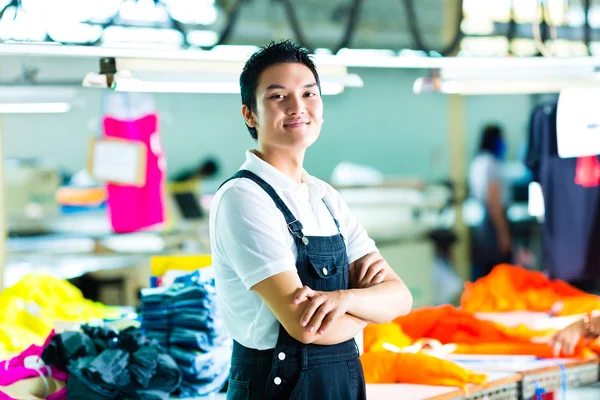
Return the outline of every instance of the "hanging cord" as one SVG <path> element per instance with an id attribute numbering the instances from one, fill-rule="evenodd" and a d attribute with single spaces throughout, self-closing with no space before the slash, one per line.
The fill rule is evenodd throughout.
<path id="1" fill-rule="evenodd" d="M 536 47 L 542 56 L 547 57 L 551 57 L 554 55 L 551 49 L 547 47 L 543 40 L 539 22 L 540 20 L 546 23 L 550 28 L 550 37 L 555 42 L 558 38 L 557 30 L 550 17 L 549 4 L 544 0 L 540 0 L 536 2 L 536 8 L 535 19 L 532 23 L 532 31 Z"/>
<path id="2" fill-rule="evenodd" d="M 225 25 L 220 33 L 217 42 L 211 46 L 201 47 L 205 50 L 210 50 L 217 46 L 222 45 L 228 42 L 233 32 L 238 20 L 241 8 L 248 0 L 237 0 L 236 3 L 227 10 L 226 11 L 227 17 L 227 21 Z"/>
<path id="3" fill-rule="evenodd" d="M 16 19 L 18 12 L 22 5 L 22 0 L 11 0 L 9 3 L 4 6 L 0 12 L 0 19 L 1 21 L 4 16 L 4 15 L 9 8 L 15 8 L 15 13 L 13 19 Z"/>
<path id="4" fill-rule="evenodd" d="M 336 47 L 332 53 L 336 54 L 343 48 L 348 48 L 350 45 L 357 28 L 360 18 L 362 7 L 364 0 L 354 0 L 351 9 L 350 9 L 348 18 L 343 35 L 340 42 Z"/>
<path id="5" fill-rule="evenodd" d="M 236 2 L 226 10 L 226 22 L 218 37 L 217 41 L 212 46 L 203 46 L 202 50 L 210 50 L 216 46 L 224 44 L 229 40 L 237 22 L 241 8 L 247 0 L 236 0 Z M 181 33 L 183 37 L 183 43 L 185 47 L 189 46 L 189 42 L 187 37 L 187 33 L 183 23 L 171 17 L 168 4 L 165 4 L 164 0 L 154 0 L 154 5 L 165 7 L 171 24 L 171 28 Z M 114 15 L 111 16 L 107 21 L 94 25 L 99 25 L 103 31 L 107 28 L 114 25 L 120 14 L 121 8 L 124 3 L 124 1 Z M 96 40 L 78 44 L 86 46 L 96 46 L 100 44 L 103 34 L 101 34 Z M 12 2 L 19 2 L 22 0 L 12 0 Z M 62 42 L 60 43 L 68 44 L 68 42 Z"/>
<path id="6" fill-rule="evenodd" d="M 515 13 L 514 4 L 515 0 L 510 0 L 510 10 L 508 28 L 506 33 L 506 37 L 508 44 L 508 54 L 514 54 L 512 47 L 512 42 L 516 35 L 517 31 L 517 26 L 515 18 Z"/>
<path id="7" fill-rule="evenodd" d="M 364 0 L 353 0 L 349 13 L 341 40 L 335 47 L 333 53 L 336 54 L 343 48 L 348 48 L 350 45 L 353 38 L 360 19 L 362 7 Z M 314 53 L 315 48 L 308 40 L 300 24 L 293 2 L 290 0 L 273 0 L 280 3 L 283 7 L 291 29 L 297 42 L 308 49 L 312 53 Z"/>
<path id="8" fill-rule="evenodd" d="M 418 21 L 414 5 L 413 0 L 403 0 L 407 22 L 413 40 L 417 50 L 423 51 L 429 54 L 432 51 L 437 51 L 432 49 L 426 44 L 423 36 L 420 30 Z M 456 24 L 456 32 L 450 43 L 444 48 L 438 51 L 443 57 L 452 55 L 459 46 L 463 38 L 463 34 L 461 29 L 461 25 L 464 18 L 463 5 L 463 0 L 458 0 Z"/>
<path id="9" fill-rule="evenodd" d="M 591 6 L 591 0 L 583 0 L 584 22 L 584 43 L 587 49 L 588 55 L 592 55 L 591 50 L 591 45 L 590 47 L 591 42 L 592 32 L 589 17 Z"/>

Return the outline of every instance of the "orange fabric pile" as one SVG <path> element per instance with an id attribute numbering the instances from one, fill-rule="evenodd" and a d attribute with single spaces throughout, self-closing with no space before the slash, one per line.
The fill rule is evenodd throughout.
<path id="1" fill-rule="evenodd" d="M 471 344 L 497 342 L 528 342 L 532 336 L 544 336 L 540 332 L 532 331 L 525 327 L 507 328 L 490 321 L 479 320 L 472 313 L 461 310 L 449 305 L 445 305 L 437 307 L 426 307 L 414 310 L 408 315 L 397 318 L 394 322 L 399 325 L 404 333 L 414 339 L 423 338 L 430 338 L 438 340 L 443 343 L 467 343 Z"/>
<path id="2" fill-rule="evenodd" d="M 531 271 L 521 267 L 503 264 L 495 267 L 490 274 L 472 283 L 467 282 L 461 300 L 461 308 L 468 312 L 494 312 L 523 311 L 546 312 L 555 311 L 556 314 L 565 316 L 589 312 L 600 308 L 600 297 L 583 292 L 562 281 L 549 279 L 539 271 Z"/>
<path id="3" fill-rule="evenodd" d="M 453 362 L 422 353 L 400 353 L 389 351 L 390 345 L 398 349 L 403 349 L 413 344 L 413 340 L 403 332 L 399 325 L 395 323 L 386 324 L 372 324 L 366 327 L 363 340 L 365 352 L 361 357 L 366 383 L 403 383 L 460 387 L 466 390 L 467 384 L 483 384 L 488 376 L 475 373 Z"/>
<path id="4" fill-rule="evenodd" d="M 554 358 L 553 348 L 546 342 L 541 342 L 539 338 L 549 338 L 555 331 L 535 331 L 523 326 L 510 328 L 491 321 L 476 319 L 475 312 L 504 312 L 513 311 L 554 312 L 559 315 L 572 315 L 600 309 L 600 297 L 587 294 L 561 281 L 551 281 L 541 273 L 507 265 L 499 265 L 487 276 L 474 283 L 468 283 L 462 296 L 460 309 L 448 305 L 417 309 L 389 324 L 369 325 L 364 332 L 364 343 L 365 353 L 361 357 L 367 383 L 407 383 L 455 386 L 465 388 L 468 383 L 481 384 L 486 380 L 485 376 L 476 374 L 452 362 L 427 354 L 427 347 L 420 347 L 423 342 L 435 342 L 433 350 L 458 354 L 518 355 L 532 355 L 542 358 Z M 600 340 L 589 342 L 582 340 L 576 348 L 574 355 L 560 354 L 561 357 L 588 359 L 596 358 L 600 351 Z M 396 352 L 413 345 L 410 351 L 420 350 L 417 354 Z"/>
<path id="5" fill-rule="evenodd" d="M 554 331 L 533 331 L 524 326 L 511 328 L 500 325 L 490 321 L 479 320 L 472 313 L 447 305 L 436 307 L 427 307 L 415 310 L 406 316 L 397 318 L 394 322 L 400 326 L 402 331 L 413 339 L 426 338 L 438 340 L 443 344 L 456 344 L 457 348 L 453 353 L 464 354 L 532 355 L 545 358 L 553 357 L 553 348 L 547 343 L 532 343 L 533 338 L 549 337 Z M 582 341 L 576 350 L 575 354 L 570 356 L 584 359 L 595 358 L 595 353 Z"/>
<path id="6" fill-rule="evenodd" d="M 362 355 L 361 359 L 367 383 L 402 383 L 459 387 L 465 389 L 468 384 L 483 384 L 487 379 L 486 375 L 475 373 L 450 361 L 421 353 L 399 353 L 385 351 L 381 352 L 370 352 Z"/>

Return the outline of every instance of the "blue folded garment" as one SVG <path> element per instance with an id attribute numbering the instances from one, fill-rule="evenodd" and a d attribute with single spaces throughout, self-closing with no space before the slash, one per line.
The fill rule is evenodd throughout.
<path id="1" fill-rule="evenodd" d="M 220 391 L 228 380 L 230 368 L 229 363 L 224 370 L 210 382 L 203 382 L 188 380 L 182 381 L 178 393 L 181 398 L 190 398 L 207 396 L 216 392 Z"/>
<path id="2" fill-rule="evenodd" d="M 196 381 L 203 380 L 212 380 L 221 373 L 223 369 L 227 368 L 230 362 L 231 356 L 231 345 L 226 345 L 215 349 L 207 353 L 190 350 L 174 346 L 170 348 L 170 353 L 178 365 L 184 376 L 184 380 L 192 380 Z"/>

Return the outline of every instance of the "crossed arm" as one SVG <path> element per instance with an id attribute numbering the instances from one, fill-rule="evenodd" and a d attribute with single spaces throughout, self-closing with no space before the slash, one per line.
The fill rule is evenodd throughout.
<path id="1" fill-rule="evenodd" d="M 268 306 L 289 334 L 300 342 L 327 345 L 340 343 L 354 337 L 370 322 L 381 323 L 389 321 L 410 311 L 412 304 L 412 297 L 407 287 L 387 263 L 379 252 L 373 252 L 350 264 L 351 289 L 328 292 L 319 292 L 303 286 L 296 271 L 289 271 L 278 274 L 260 282 L 252 288 Z"/>

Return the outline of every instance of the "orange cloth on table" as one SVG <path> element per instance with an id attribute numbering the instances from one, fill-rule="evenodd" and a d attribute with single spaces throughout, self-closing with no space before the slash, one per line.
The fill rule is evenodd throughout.
<path id="1" fill-rule="evenodd" d="M 483 384 L 487 379 L 487 375 L 477 374 L 453 362 L 421 353 L 397 353 L 389 352 L 375 352 L 365 353 L 361 357 L 366 383 L 373 384 L 392 384 L 397 383 L 448 386 L 464 388 L 469 384 Z"/>
<path id="2" fill-rule="evenodd" d="M 411 345 L 413 341 L 410 337 L 403 333 L 399 325 L 392 323 L 388 323 L 384 324 L 370 324 L 363 330 L 363 338 L 364 352 L 383 351 L 387 351 L 383 346 L 384 343 L 388 343 L 401 349 Z"/>
<path id="3" fill-rule="evenodd" d="M 425 307 L 414 310 L 407 315 L 397 318 L 394 322 L 400 326 L 403 332 L 415 340 L 421 338 L 428 338 L 435 339 L 444 344 L 451 343 L 466 343 L 523 342 L 529 342 L 531 337 L 544 336 L 547 332 L 532 331 L 523 326 L 512 328 L 502 326 L 493 322 L 478 319 L 471 313 L 461 310 L 449 305 L 434 307 Z"/>
<path id="4" fill-rule="evenodd" d="M 461 308 L 466 311 L 473 312 L 495 312 L 522 311 L 547 312 L 555 309 L 558 303 L 557 314 L 565 316 L 589 312 L 600 308 L 600 297 L 583 292 L 560 280 L 550 280 L 542 273 L 538 271 L 531 271 L 524 268 L 510 265 L 503 264 L 495 267 L 490 274 L 473 283 L 465 282 L 465 289 L 461 297 Z"/>
<path id="5" fill-rule="evenodd" d="M 550 344 L 538 343 L 511 343 L 503 342 L 501 343 L 462 344 L 457 344 L 454 354 L 468 354 L 473 355 L 477 354 L 486 355 L 532 355 L 541 358 L 555 358 L 553 348 Z M 568 355 L 560 353 L 559 358 L 597 359 L 597 354 L 582 341 L 576 347 L 574 354 Z"/>

